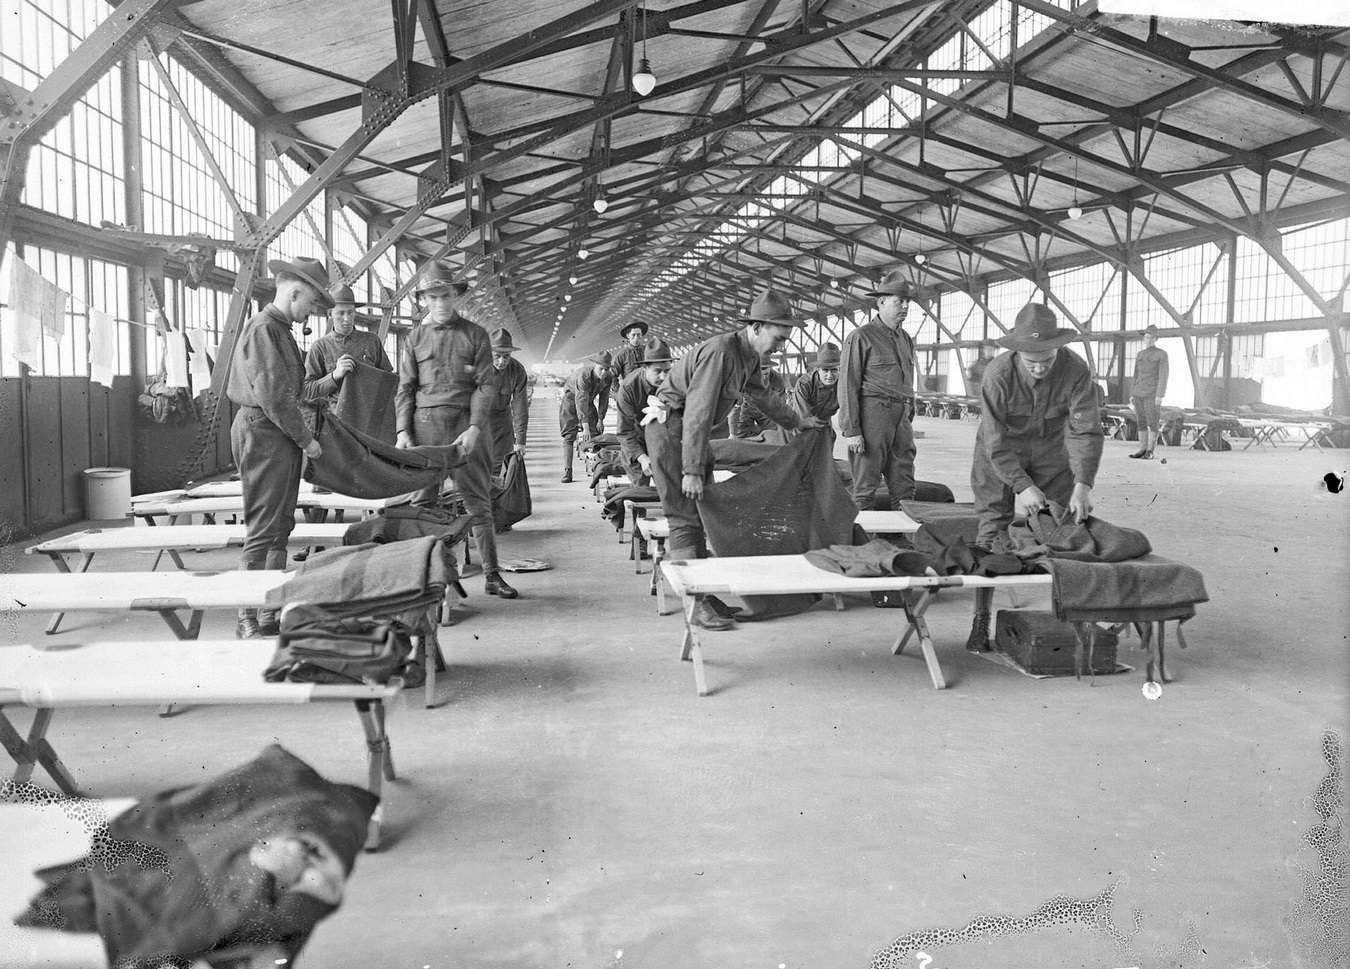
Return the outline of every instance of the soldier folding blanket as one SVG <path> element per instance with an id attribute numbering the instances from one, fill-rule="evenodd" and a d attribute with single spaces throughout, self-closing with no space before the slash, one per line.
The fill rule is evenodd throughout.
<path id="1" fill-rule="evenodd" d="M 319 407 L 313 414 L 313 430 L 323 452 L 318 461 L 305 460 L 304 480 L 342 495 L 361 498 L 388 498 L 439 486 L 464 459 L 457 445 L 427 446 L 402 449 L 358 431 L 331 412 Z"/>

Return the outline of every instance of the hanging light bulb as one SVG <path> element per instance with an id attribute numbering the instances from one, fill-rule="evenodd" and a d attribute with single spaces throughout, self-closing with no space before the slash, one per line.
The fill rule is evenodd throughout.
<path id="1" fill-rule="evenodd" d="M 835 289 L 839 289 L 839 283 L 837 279 L 831 278 L 829 282 L 830 288 Z"/>
<path id="2" fill-rule="evenodd" d="M 1082 208 L 1076 202 L 1068 208 L 1067 211 L 1068 219 L 1076 221 L 1081 219 L 1084 213 Z"/>
<path id="3" fill-rule="evenodd" d="M 644 57 L 639 60 L 639 70 L 633 75 L 631 80 L 634 91 L 640 96 L 645 97 L 651 94 L 657 84 L 657 79 L 651 71 L 648 59 Z"/>
<path id="4" fill-rule="evenodd" d="M 925 264 L 927 260 L 926 255 L 922 252 L 920 252 L 915 255 L 914 260 L 916 264 L 921 266 Z"/>
<path id="5" fill-rule="evenodd" d="M 608 209 L 608 202 L 603 196 L 598 194 L 593 202 L 593 208 L 597 214 L 602 214 Z"/>
<path id="6" fill-rule="evenodd" d="M 645 97 L 652 93 L 656 85 L 656 78 L 651 71 L 646 49 L 647 17 L 647 10 L 644 2 L 642 9 L 642 55 L 639 61 L 638 70 L 631 76 L 631 83 L 634 90 L 640 97 Z"/>
<path id="7" fill-rule="evenodd" d="M 585 261 L 589 256 L 589 252 L 586 248 L 581 248 L 578 252 L 578 258 Z"/>
<path id="8" fill-rule="evenodd" d="M 578 283 L 578 278 L 575 274 L 569 277 L 569 284 L 574 285 Z"/>
<path id="9" fill-rule="evenodd" d="M 569 302 L 573 299 L 572 294 L 568 293 L 570 294 L 565 294 L 564 299 Z"/>

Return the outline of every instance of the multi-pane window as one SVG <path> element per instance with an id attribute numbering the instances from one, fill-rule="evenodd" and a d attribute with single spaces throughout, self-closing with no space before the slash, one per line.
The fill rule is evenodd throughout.
<path id="1" fill-rule="evenodd" d="M 367 222 L 360 214 L 345 206 L 336 206 L 332 212 L 332 246 L 334 258 L 348 270 L 356 264 L 368 249 L 367 237 L 368 233 Z M 348 280 L 348 284 L 353 290 L 358 303 L 370 302 L 371 293 L 370 274 L 365 272 L 357 279 Z M 336 267 L 330 267 L 330 273 L 336 278 Z"/>
<path id="2" fill-rule="evenodd" d="M 30 154 L 22 203 L 94 226 L 105 220 L 120 224 L 125 222 L 125 195 L 120 67 L 113 67 L 41 138 Z M 30 92 L 89 35 L 112 8 L 102 0 L 7 0 L 0 30 L 0 77 Z"/>
<path id="3" fill-rule="evenodd" d="M 230 241 L 236 237 L 236 210 L 230 195 L 245 213 L 256 212 L 256 170 L 255 131 L 251 124 L 171 56 L 161 55 L 158 61 L 170 81 L 167 85 L 152 61 L 139 61 L 143 203 L 146 231 L 174 235 L 202 234 L 214 239 Z M 230 192 L 220 185 L 193 133 L 193 123 L 223 176 Z M 230 250 L 220 249 L 216 255 L 216 265 L 231 272 L 238 269 L 237 257 Z M 169 84 L 189 110 L 191 122 L 176 108 Z"/>
<path id="4" fill-rule="evenodd" d="M 325 214 L 323 193 L 317 193 L 315 197 L 277 236 L 268 247 L 268 257 L 291 259 L 302 257 L 314 258 L 327 263 L 328 259 L 324 249 Z M 309 177 L 299 164 L 288 156 L 283 155 L 277 158 L 269 158 L 264 165 L 267 193 L 266 205 L 269 216 L 274 213 L 293 195 L 293 188 L 299 188 Z"/>
<path id="5" fill-rule="evenodd" d="M 1119 320 L 1121 273 L 1108 263 L 1100 262 L 1091 265 L 1050 273 L 1050 291 L 1084 327 L 1092 331 L 1115 330 L 1119 328 Z"/>
<path id="6" fill-rule="evenodd" d="M 1018 278 L 989 284 L 986 300 L 990 313 L 1008 329 L 1012 329 L 1017 313 L 1025 306 L 1039 297 L 1036 285 L 1031 279 Z"/>

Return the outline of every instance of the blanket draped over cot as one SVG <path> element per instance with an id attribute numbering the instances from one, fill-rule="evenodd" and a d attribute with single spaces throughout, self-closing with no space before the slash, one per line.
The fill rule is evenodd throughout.
<path id="1" fill-rule="evenodd" d="M 713 553 L 722 556 L 788 555 L 850 542 L 858 510 L 841 481 L 831 458 L 832 442 L 826 430 L 820 429 L 804 431 L 763 461 L 724 482 L 707 485 L 698 508 Z M 746 597 L 747 619 L 765 619 L 805 611 L 819 599 L 809 593 L 784 596 Z"/>
<path id="2" fill-rule="evenodd" d="M 439 487 L 454 468 L 463 463 L 462 451 L 457 445 L 429 446 L 401 449 L 363 433 L 323 408 L 313 409 L 313 431 L 324 452 L 318 461 L 306 460 L 303 475 L 305 480 L 339 494 L 359 498 L 390 498 L 431 487 Z"/>
<path id="3" fill-rule="evenodd" d="M 294 960 L 317 923 L 338 907 L 297 891 L 277 891 L 274 877 L 255 864 L 249 854 L 258 842 L 307 832 L 327 842 L 349 875 L 360 852 L 378 799 L 363 788 L 331 783 L 282 747 L 273 744 L 254 760 L 209 782 L 156 794 L 108 822 L 107 837 L 84 859 L 37 872 L 46 885 L 16 922 L 24 926 L 99 933 L 110 965 L 140 968 L 191 962 L 222 950 L 251 950 L 277 944 Z"/>

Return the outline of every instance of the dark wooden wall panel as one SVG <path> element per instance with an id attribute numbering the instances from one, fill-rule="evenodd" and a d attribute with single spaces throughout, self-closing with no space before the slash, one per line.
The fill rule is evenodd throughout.
<path id="1" fill-rule="evenodd" d="M 108 399 L 109 426 L 108 449 L 108 462 L 109 466 L 132 468 L 135 421 L 135 394 L 132 378 L 128 376 L 116 376 Z"/>
<path id="2" fill-rule="evenodd" d="M 109 407 L 110 389 L 102 385 L 91 381 L 88 386 L 89 442 L 89 458 L 90 466 L 109 466 Z"/>
<path id="3" fill-rule="evenodd" d="M 61 408 L 61 423 L 60 427 L 63 492 L 63 520 L 77 519 L 86 515 L 83 488 L 83 471 L 92 465 L 90 458 L 90 426 L 89 405 L 90 389 L 88 379 L 83 377 L 61 377 L 60 382 Z"/>
<path id="4" fill-rule="evenodd" d="M 27 491 L 26 466 L 23 456 L 23 423 L 20 378 L 0 378 L 0 539 L 7 535 L 23 535 L 27 533 L 27 515 L 25 504 Z"/>
<path id="5" fill-rule="evenodd" d="M 60 377 L 29 377 L 29 389 L 26 409 L 30 460 L 27 479 L 31 518 L 28 524 L 30 532 L 59 525 L 65 520 L 62 451 Z"/>

